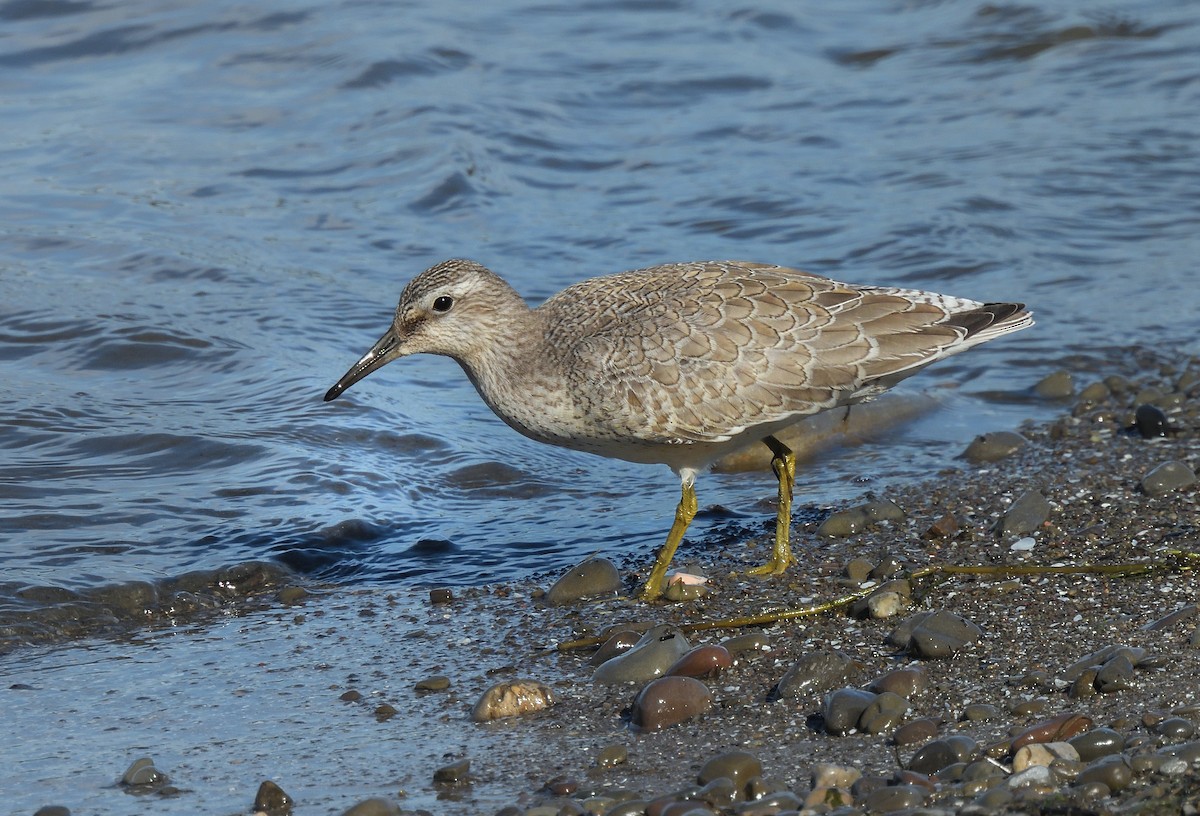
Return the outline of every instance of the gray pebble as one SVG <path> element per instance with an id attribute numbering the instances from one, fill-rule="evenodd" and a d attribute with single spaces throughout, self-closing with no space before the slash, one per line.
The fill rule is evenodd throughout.
<path id="1" fill-rule="evenodd" d="M 863 799 L 862 805 L 868 813 L 886 813 L 920 807 L 925 802 L 926 795 L 924 791 L 912 785 L 895 785 L 874 790 Z"/>
<path id="2" fill-rule="evenodd" d="M 871 520 L 867 513 L 860 507 L 853 507 L 834 512 L 820 525 L 817 532 L 819 536 L 833 538 L 848 537 L 863 532 L 869 525 Z"/>
<path id="3" fill-rule="evenodd" d="M 1197 480 L 1195 473 L 1187 464 L 1177 461 L 1169 461 L 1154 468 L 1143 477 L 1140 485 L 1143 492 L 1149 496 L 1159 496 L 1195 484 Z"/>
<path id="4" fill-rule="evenodd" d="M 972 622 L 945 609 L 932 612 L 923 612 L 906 619 L 889 637 L 889 641 L 906 649 L 910 655 L 920 658 L 947 658 L 980 637 L 983 631 Z"/>
<path id="5" fill-rule="evenodd" d="M 872 734 L 881 734 L 892 730 L 901 723 L 909 708 L 909 702 L 903 697 L 891 692 L 884 692 L 879 694 L 866 708 L 860 716 L 858 724 L 858 730 L 863 733 Z"/>
<path id="6" fill-rule="evenodd" d="M 1038 490 L 1030 490 L 1015 500 L 996 525 L 996 532 L 1003 537 L 1019 535 L 1037 531 L 1048 518 L 1051 510 L 1050 504 Z"/>
<path id="7" fill-rule="evenodd" d="M 555 582 L 545 595 L 545 602 L 553 606 L 566 605 L 583 599 L 616 594 L 621 588 L 620 576 L 614 564 L 607 559 L 596 557 L 588 559 L 572 568 Z"/>
<path id="8" fill-rule="evenodd" d="M 1110 791 L 1116 792 L 1124 789 L 1131 784 L 1133 777 L 1132 769 L 1128 759 L 1123 754 L 1114 754 L 1096 760 L 1088 764 L 1079 774 L 1076 778 L 1075 784 L 1082 785 L 1093 782 L 1099 782 L 1107 786 Z"/>
<path id="9" fill-rule="evenodd" d="M 839 736 L 847 734 L 856 728 L 863 713 L 878 696 L 871 692 L 851 687 L 845 687 L 825 695 L 822 713 L 826 732 L 832 735 Z"/>
<path id="10" fill-rule="evenodd" d="M 816 651 L 802 656 L 784 675 L 776 686 L 776 694 L 782 698 L 795 698 L 823 692 L 845 682 L 859 673 L 861 667 L 856 661 L 840 651 L 830 649 Z"/>
<path id="11" fill-rule="evenodd" d="M 1027 444 L 1027 440 L 1021 434 L 1010 431 L 997 431 L 977 436 L 968 446 L 962 455 L 971 464 L 978 464 L 992 462 L 1008 457 Z"/>
<path id="12" fill-rule="evenodd" d="M 434 784 L 451 785 L 461 785 L 469 783 L 470 773 L 470 759 L 463 759 L 434 770 L 433 779 Z"/>
<path id="13" fill-rule="evenodd" d="M 1095 687 L 1101 693 L 1111 693 L 1129 688 L 1133 683 L 1133 666 L 1128 657 L 1125 653 L 1118 653 L 1105 662 L 1096 674 Z"/>
<path id="14" fill-rule="evenodd" d="M 371 798 L 359 802 L 343 812 L 342 816 L 400 816 L 401 812 L 399 807 L 389 799 L 381 798 Z"/>
<path id="15" fill-rule="evenodd" d="M 1046 376 L 1034 386 L 1034 392 L 1037 396 L 1049 399 L 1061 399 L 1069 397 L 1074 393 L 1074 386 L 1073 379 L 1070 373 L 1064 370 L 1058 370 Z"/>
<path id="16" fill-rule="evenodd" d="M 680 657 L 690 649 L 690 645 L 680 629 L 664 624 L 653 627 L 647 631 L 633 648 L 601 664 L 595 671 L 592 678 L 594 683 L 605 685 L 628 683 L 642 683 L 660 676 Z"/>

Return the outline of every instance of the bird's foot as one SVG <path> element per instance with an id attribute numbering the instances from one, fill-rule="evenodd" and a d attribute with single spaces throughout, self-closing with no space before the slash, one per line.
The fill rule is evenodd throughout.
<path id="1" fill-rule="evenodd" d="M 786 570 L 796 560 L 789 554 L 781 558 L 774 556 L 763 565 L 747 570 L 746 574 L 754 576 L 774 576 L 783 574 Z"/>

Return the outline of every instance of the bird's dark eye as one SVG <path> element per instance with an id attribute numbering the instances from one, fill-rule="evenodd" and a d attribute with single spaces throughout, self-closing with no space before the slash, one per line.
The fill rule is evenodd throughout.
<path id="1" fill-rule="evenodd" d="M 444 313 L 449 311 L 453 305 L 453 299 L 448 296 L 439 296 L 434 300 L 432 308 L 435 313 Z"/>

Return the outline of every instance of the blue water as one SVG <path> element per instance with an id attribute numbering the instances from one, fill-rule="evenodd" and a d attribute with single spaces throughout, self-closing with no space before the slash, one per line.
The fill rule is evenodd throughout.
<path id="1" fill-rule="evenodd" d="M 678 488 L 669 472 L 545 448 L 520 437 L 491 416 L 452 361 L 422 356 L 391 365 L 333 404 L 321 395 L 383 331 L 404 281 L 444 257 L 470 257 L 492 266 L 534 302 L 581 278 L 664 261 L 733 258 L 788 264 L 856 282 L 929 288 L 984 300 L 1025 300 L 1037 311 L 1038 327 L 941 365 L 907 385 L 963 384 L 936 415 L 889 440 L 810 465 L 799 480 L 800 505 L 846 500 L 887 479 L 913 479 L 948 466 L 972 435 L 1038 416 L 1038 407 L 982 399 L 982 393 L 1021 390 L 1063 364 L 1084 372 L 1131 345 L 1200 352 L 1195 262 L 1200 256 L 1200 40 L 1192 2 L 937 3 L 509 2 L 172 3 L 11 0 L 0 4 L 0 561 L 4 602 L 25 585 L 78 588 L 165 577 L 255 559 L 274 560 L 316 578 L 350 582 L 486 582 L 564 566 L 595 550 L 645 558 L 665 534 Z M 740 473 L 703 480 L 699 500 L 731 507 L 746 524 L 769 523 L 770 476 Z"/>

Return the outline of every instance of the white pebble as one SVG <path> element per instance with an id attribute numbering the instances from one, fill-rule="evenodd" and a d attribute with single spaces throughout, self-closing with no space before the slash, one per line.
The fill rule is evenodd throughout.
<path id="1" fill-rule="evenodd" d="M 1026 536 L 1019 539 L 1012 544 L 1010 548 L 1013 551 L 1029 551 L 1033 549 L 1036 543 L 1034 538 Z"/>

